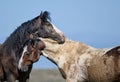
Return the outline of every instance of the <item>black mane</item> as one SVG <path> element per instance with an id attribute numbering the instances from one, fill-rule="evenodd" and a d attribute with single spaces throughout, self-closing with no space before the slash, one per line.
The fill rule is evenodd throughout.
<path id="1" fill-rule="evenodd" d="M 6 53 L 12 53 L 10 52 L 14 50 L 16 55 L 19 53 L 19 49 L 22 48 L 26 40 L 27 41 L 29 39 L 29 35 L 31 32 L 32 34 L 34 30 L 32 29 L 37 26 L 36 25 L 35 23 L 39 16 L 35 18 L 22 24 L 20 25 L 22 26 L 20 26 L 12 33 L 11 34 L 6 40 L 3 44 L 3 47 L 6 48 Z"/>

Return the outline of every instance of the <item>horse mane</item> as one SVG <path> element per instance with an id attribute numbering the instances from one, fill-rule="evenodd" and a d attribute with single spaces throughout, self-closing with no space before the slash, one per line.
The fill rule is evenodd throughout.
<path id="1" fill-rule="evenodd" d="M 8 38 L 7 38 L 3 44 L 3 47 L 7 49 L 5 49 L 6 51 L 6 53 L 11 53 L 12 49 L 11 51 L 12 48 L 15 52 L 15 53 L 19 54 L 19 49 L 23 47 L 24 43 L 30 38 L 28 37 L 31 32 L 32 34 L 34 30 L 32 29 L 37 25 L 35 23 L 39 16 L 37 16 L 37 17 L 33 19 L 23 23 L 18 27 L 17 28 L 14 32 L 13 30 L 13 34 L 12 32 Z"/>

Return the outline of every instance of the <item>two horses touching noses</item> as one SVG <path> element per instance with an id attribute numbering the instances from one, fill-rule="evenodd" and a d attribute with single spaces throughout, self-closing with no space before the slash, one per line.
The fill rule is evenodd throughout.
<path id="1" fill-rule="evenodd" d="M 42 50 L 45 48 L 45 43 L 40 40 L 37 39 L 40 38 L 49 38 L 54 40 L 58 42 L 57 43 L 61 44 L 65 42 L 65 38 L 62 32 L 55 27 L 50 21 L 50 17 L 48 12 L 46 10 L 45 12 L 41 12 L 40 15 L 31 20 L 28 21 L 22 24 L 12 33 L 11 34 L 0 47 L 0 78 L 1 82 L 5 81 L 10 82 L 15 82 L 13 81 L 18 80 L 20 82 L 29 82 L 29 75 L 32 69 L 32 64 L 38 60 Z"/>

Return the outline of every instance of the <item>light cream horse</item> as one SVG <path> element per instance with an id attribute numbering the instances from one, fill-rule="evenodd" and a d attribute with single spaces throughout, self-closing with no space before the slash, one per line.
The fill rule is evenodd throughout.
<path id="1" fill-rule="evenodd" d="M 57 65 L 62 75 L 66 80 L 66 82 L 120 82 L 120 61 L 119 57 L 120 53 L 120 47 L 118 47 L 111 49 L 100 49 L 94 48 L 85 44 L 82 43 L 69 40 L 65 40 L 67 41 L 63 44 L 59 44 L 52 40 L 48 39 L 43 39 L 41 40 L 45 43 L 46 47 L 43 51 L 43 55 L 49 59 L 50 60 Z"/>

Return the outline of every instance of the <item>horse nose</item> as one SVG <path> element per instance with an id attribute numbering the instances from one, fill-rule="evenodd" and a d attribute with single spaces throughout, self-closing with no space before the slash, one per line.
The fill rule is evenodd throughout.
<path id="1" fill-rule="evenodd" d="M 61 36 L 61 41 L 59 41 L 59 44 L 63 44 L 65 41 L 65 37 L 62 33 L 60 36 Z"/>
<path id="2" fill-rule="evenodd" d="M 38 44 L 38 49 L 41 50 L 39 51 L 44 50 L 45 46 L 46 47 L 44 42 L 42 41 L 41 40 Z"/>

